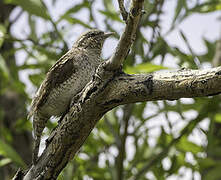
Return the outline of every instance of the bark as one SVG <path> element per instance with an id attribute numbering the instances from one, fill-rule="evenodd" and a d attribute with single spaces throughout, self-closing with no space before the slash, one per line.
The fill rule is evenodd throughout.
<path id="1" fill-rule="evenodd" d="M 33 175 L 37 175 L 38 178 L 49 179 L 55 179 L 68 162 L 68 161 L 72 159 L 80 148 L 98 121 L 105 113 L 118 105 L 153 100 L 173 100 L 185 97 L 194 97 L 215 95 L 221 93 L 221 67 L 215 68 L 208 70 L 189 70 L 187 69 L 173 72 L 159 73 L 140 75 L 131 75 L 125 74 L 121 71 L 106 71 L 106 63 L 100 65 L 95 76 L 80 94 L 74 98 L 69 112 L 66 114 L 57 127 L 51 134 L 47 141 L 47 145 L 36 166 L 33 165 L 25 179 L 33 178 Z"/>
<path id="2" fill-rule="evenodd" d="M 140 20 L 142 13 L 143 4 L 144 0 L 133 0 L 131 8 L 126 21 L 126 26 L 124 31 L 122 35 L 121 36 L 115 51 L 113 56 L 107 61 L 107 69 L 113 70 L 115 69 L 119 69 L 127 55 L 128 55 L 130 48 L 134 41 L 136 37 L 136 33 Z M 122 0 L 119 0 L 119 6 L 122 11 Z M 126 14 L 125 10 L 120 13 L 122 14 Z"/>

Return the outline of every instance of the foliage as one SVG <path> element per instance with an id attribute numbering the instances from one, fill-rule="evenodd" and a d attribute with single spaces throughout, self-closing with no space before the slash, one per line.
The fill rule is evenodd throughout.
<path id="1" fill-rule="evenodd" d="M 220 157 L 221 143 L 220 124 L 221 120 L 220 103 L 220 96 L 205 98 L 197 98 L 186 101 L 181 99 L 173 102 L 167 101 L 140 103 L 118 107 L 106 114 L 100 121 L 87 140 L 77 156 L 64 170 L 60 175 L 58 179 L 82 179 L 87 177 L 94 179 L 166 179 L 173 176 L 179 177 L 183 168 L 191 169 L 192 175 L 197 172 L 206 179 L 221 179 L 220 171 L 221 165 Z M 55 17 L 51 10 L 61 4 L 60 0 L 49 1 L 25 0 L 4 0 L 2 6 L 11 13 L 0 21 L 0 124 L 0 168 L 15 168 L 28 166 L 27 161 L 22 160 L 24 155 L 17 149 L 14 131 L 19 134 L 31 131 L 31 123 L 26 121 L 27 110 L 30 99 L 30 87 L 38 87 L 44 78 L 47 71 L 55 61 L 65 53 L 70 46 L 69 33 L 74 37 L 73 26 L 84 31 L 88 28 L 99 28 L 103 26 L 103 30 L 116 32 L 113 42 L 117 41 L 124 25 L 121 17 L 116 7 L 117 1 L 113 0 L 93 1 L 84 0 L 75 2 L 65 10 L 58 12 Z M 124 65 L 125 73 L 150 73 L 157 70 L 164 70 L 172 67 L 166 67 L 167 56 L 178 59 L 177 67 L 195 68 L 207 63 L 211 64 L 215 51 L 215 41 L 204 40 L 207 51 L 203 54 L 197 54 L 192 50 L 185 33 L 180 31 L 180 35 L 185 43 L 189 48 L 190 53 L 186 53 L 178 47 L 170 45 L 166 39 L 166 35 L 173 31 L 186 19 L 196 13 L 206 14 L 221 10 L 221 0 L 189 1 L 177 0 L 171 27 L 168 32 L 163 34 L 160 21 L 166 1 L 162 0 L 157 1 L 145 0 L 145 14 L 143 15 L 140 28 L 137 32 L 137 37 Z M 17 101 L 21 101 L 24 109 L 14 108 L 16 122 L 10 122 L 10 111 L 4 107 L 10 101 L 2 101 L 9 91 L 16 93 Z M 15 32 L 17 22 L 25 22 L 25 32 L 21 38 Z M 196 133 L 200 133 L 204 143 L 198 143 L 190 138 Z M 10 176 L 0 169 L 0 176 L 7 178 L 13 175 L 12 170 Z M 55 122 L 51 121 L 48 126 L 49 130 L 56 126 Z M 201 123 L 208 123 L 208 128 L 203 128 Z M 160 64 L 156 65 L 156 59 L 160 59 Z M 21 77 L 27 76 L 25 83 Z M 93 9 L 99 4 L 101 8 Z M 9 16 L 14 12 L 14 18 Z M 152 35 L 147 37 L 147 31 Z M 126 1 L 126 8 L 130 1 Z M 183 124 L 181 128 L 178 124 Z M 158 134 L 153 137 L 153 133 Z M 83 18 L 82 14 L 87 15 Z"/>

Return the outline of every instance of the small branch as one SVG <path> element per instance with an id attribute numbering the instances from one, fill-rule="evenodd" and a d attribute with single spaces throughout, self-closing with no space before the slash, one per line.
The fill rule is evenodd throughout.
<path id="1" fill-rule="evenodd" d="M 64 51 L 67 51 L 68 50 L 68 46 L 62 35 L 58 29 L 57 30 L 57 26 L 55 22 L 51 19 L 51 22 L 55 30 L 55 31 L 59 37 L 63 42 L 64 46 Z"/>
<path id="2" fill-rule="evenodd" d="M 152 10 L 148 15 L 148 16 L 145 18 L 149 20 L 150 16 L 156 11 L 156 16 L 157 14 L 156 20 L 156 24 L 152 29 L 152 35 L 149 42 L 149 49 L 146 55 L 148 57 L 154 46 L 154 44 L 158 36 L 160 36 L 160 32 L 157 32 L 157 30 L 160 31 L 160 17 L 162 13 L 162 9 L 164 4 L 164 0 L 159 0 L 161 1 L 155 1 L 154 6 Z"/>
<path id="3" fill-rule="evenodd" d="M 56 33 L 63 43 L 64 45 L 63 51 L 67 51 L 68 50 L 68 46 L 66 42 L 63 37 L 63 36 L 59 30 L 58 31 L 57 25 L 53 20 L 51 16 L 48 16 L 51 18 L 49 19 L 52 25 L 53 26 Z M 46 5 L 43 0 L 41 0 L 41 2 L 45 8 L 46 9 L 48 9 Z"/>
<path id="4" fill-rule="evenodd" d="M 118 146 L 119 153 L 116 159 L 117 159 L 116 165 L 117 167 L 117 179 L 119 180 L 123 180 L 124 178 L 123 174 L 124 170 L 123 164 L 124 162 L 126 150 L 125 151 L 126 145 L 126 140 L 128 136 L 128 132 L 129 120 L 131 116 L 133 108 L 134 108 L 134 104 L 127 104 L 124 108 L 124 113 L 122 121 L 123 121 L 124 125 L 124 131 L 122 136 L 121 137 L 121 142 L 120 146 Z"/>
<path id="5" fill-rule="evenodd" d="M 221 36 L 220 39 L 217 41 L 215 54 L 212 62 L 213 66 L 216 67 L 221 65 Z"/>
<path id="6" fill-rule="evenodd" d="M 96 18 L 95 17 L 93 10 L 94 10 L 93 6 L 93 2 L 95 1 L 92 1 L 90 5 L 90 7 L 91 7 L 93 8 L 89 8 L 90 18 L 94 23 L 95 24 L 95 28 L 99 29 L 99 24 Z"/>
<path id="7" fill-rule="evenodd" d="M 120 138 L 113 126 L 109 121 L 109 120 L 105 114 L 104 116 L 104 121 L 106 125 L 107 125 L 115 139 L 115 142 L 117 146 L 121 146 L 120 145 L 121 141 L 120 143 Z"/>
<path id="8" fill-rule="evenodd" d="M 186 44 L 190 52 L 193 57 L 194 62 L 196 67 L 199 68 L 200 68 L 201 64 L 200 66 L 200 61 L 199 60 L 193 51 L 190 44 L 189 43 L 187 39 L 182 30 L 181 30 L 178 32 L 182 35 L 181 36 Z"/>
<path id="9" fill-rule="evenodd" d="M 118 69 L 120 68 L 130 49 L 130 48 L 134 41 L 135 40 L 136 32 L 138 26 L 142 13 L 143 4 L 144 0 L 133 0 L 133 2 L 127 19 L 127 23 L 124 31 L 120 39 L 114 54 L 107 62 L 107 64 L 106 68 L 109 69 L 113 70 Z"/>
<path id="10" fill-rule="evenodd" d="M 124 6 L 124 0 L 118 0 L 118 1 L 120 12 L 124 21 L 126 22 L 127 20 L 128 14 Z"/>
<path id="11" fill-rule="evenodd" d="M 21 9 L 17 15 L 10 23 L 10 25 L 14 24 L 21 16 L 23 14 L 23 10 Z"/>
<path id="12" fill-rule="evenodd" d="M 40 43 L 40 42 L 35 40 L 31 38 L 29 38 L 19 39 L 12 36 L 6 34 L 4 37 L 6 40 L 7 38 L 7 41 L 13 42 L 15 41 L 21 43 L 24 47 L 25 43 L 24 42 L 28 41 L 32 43 L 32 44 L 36 46 L 45 48 L 47 47 L 54 48 L 58 50 L 60 50 L 60 47 L 58 46 L 54 46 L 48 43 Z M 28 51 L 27 48 L 26 51 Z"/>

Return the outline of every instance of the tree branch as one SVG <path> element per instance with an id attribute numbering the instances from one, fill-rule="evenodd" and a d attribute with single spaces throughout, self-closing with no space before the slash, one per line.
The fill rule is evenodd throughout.
<path id="1" fill-rule="evenodd" d="M 128 14 L 124 6 L 124 0 L 118 0 L 119 7 L 122 17 L 125 22 L 127 21 Z"/>
<path id="2" fill-rule="evenodd" d="M 215 54 L 212 62 L 213 66 L 216 67 L 221 65 L 221 36 L 220 39 L 217 41 Z"/>
<path id="3" fill-rule="evenodd" d="M 124 130 L 120 138 L 121 143 L 118 146 L 118 150 L 119 152 L 117 158 L 116 156 L 117 166 L 117 180 L 123 180 L 124 178 L 124 162 L 126 150 L 126 142 L 128 135 L 128 130 L 129 122 L 132 112 L 133 112 L 134 104 L 127 104 L 124 108 L 124 112 L 123 116 L 122 121 L 124 128 Z"/>
<path id="4" fill-rule="evenodd" d="M 29 172 L 30 177 L 36 177 L 45 179 L 50 178 L 55 179 L 68 162 L 73 158 L 84 142 L 98 121 L 106 112 L 119 105 L 124 104 L 144 101 L 165 99 L 170 100 L 178 99 L 184 97 L 190 97 L 207 96 L 221 93 L 221 67 L 215 68 L 208 70 L 181 70 L 173 72 L 167 72 L 142 75 L 130 75 L 126 74 L 121 71 L 107 71 L 105 62 L 98 67 L 95 77 L 87 85 L 80 94 L 73 99 L 72 105 L 68 113 L 64 117 L 58 126 L 51 134 L 47 141 L 46 149 L 44 151 L 35 167 L 33 165 Z"/>
<path id="5" fill-rule="evenodd" d="M 123 63 L 123 61 L 126 57 L 130 49 L 130 48 L 136 37 L 136 31 L 141 17 L 143 4 L 144 0 L 133 0 L 133 1 L 129 14 L 127 18 L 127 21 L 125 29 L 120 39 L 117 47 L 114 54 L 107 62 L 107 69 L 118 69 Z"/>
<path id="6" fill-rule="evenodd" d="M 196 70 L 184 69 L 176 71 L 170 72 L 163 72 L 159 73 L 134 75 L 122 74 L 114 79 L 111 83 L 112 89 L 105 93 L 109 93 L 105 97 L 105 102 L 103 102 L 103 106 L 108 105 L 115 100 L 116 101 L 116 105 L 123 104 L 138 102 L 157 100 L 175 100 L 181 98 L 188 98 L 195 97 L 210 96 L 215 95 L 221 93 L 221 67 L 217 67 L 219 68 L 215 68 L 204 70 Z"/>

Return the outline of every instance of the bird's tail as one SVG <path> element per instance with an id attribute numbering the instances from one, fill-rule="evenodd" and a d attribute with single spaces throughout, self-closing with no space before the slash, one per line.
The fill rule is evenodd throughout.
<path id="1" fill-rule="evenodd" d="M 33 155 L 32 160 L 33 164 L 36 164 L 38 159 L 39 148 L 41 139 L 42 133 L 44 129 L 48 118 L 44 118 L 40 117 L 35 114 L 33 116 L 33 124 L 34 138 L 34 142 Z"/>
<path id="2" fill-rule="evenodd" d="M 32 163 L 35 165 L 37 163 L 39 150 L 40 143 L 41 137 L 37 137 L 34 141 L 33 153 L 32 158 Z"/>

